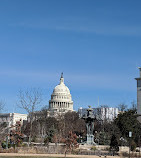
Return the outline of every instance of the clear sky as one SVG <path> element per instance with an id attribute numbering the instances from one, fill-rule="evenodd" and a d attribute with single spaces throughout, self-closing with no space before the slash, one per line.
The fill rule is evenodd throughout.
<path id="1" fill-rule="evenodd" d="M 130 104 L 134 99 L 136 102 L 136 81 L 133 79 L 140 76 L 137 67 L 141 66 L 141 0 L 54 0 L 1 0 L 0 3 L 0 98 L 6 102 L 6 112 L 25 112 L 22 110 L 17 108 L 16 105 L 17 97 L 19 89 L 26 89 L 32 87 L 38 87 L 43 90 L 44 100 L 44 104 L 48 104 L 53 89 L 59 82 L 61 72 L 64 72 L 65 83 L 70 89 L 74 103 L 74 109 L 76 110 L 80 107 L 87 107 L 88 105 L 97 106 L 98 98 L 99 97 L 100 104 L 105 104 L 114 107 L 121 103 Z"/>

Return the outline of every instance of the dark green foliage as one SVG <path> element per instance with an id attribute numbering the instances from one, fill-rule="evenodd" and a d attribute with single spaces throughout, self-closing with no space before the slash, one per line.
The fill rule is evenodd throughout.
<path id="1" fill-rule="evenodd" d="M 130 145 L 130 149 L 131 151 L 135 151 L 136 147 L 136 143 L 132 140 Z"/>
<path id="2" fill-rule="evenodd" d="M 110 145 L 111 137 L 113 134 L 117 137 L 118 141 L 120 139 L 121 133 L 119 129 L 114 123 L 115 122 L 110 122 L 106 121 L 104 122 L 103 122 L 100 124 L 95 123 L 95 127 L 96 131 L 95 138 L 96 143 L 97 143 L 101 145 Z"/>
<path id="3" fill-rule="evenodd" d="M 5 149 L 6 149 L 6 142 L 4 140 L 1 144 L 2 148 Z M 11 146 L 10 142 L 9 144 L 8 142 L 8 148 L 12 147 Z"/>
<path id="4" fill-rule="evenodd" d="M 49 129 L 46 136 L 46 141 L 51 142 L 53 142 L 53 139 L 56 133 L 57 133 L 55 128 L 53 127 Z"/>
<path id="5" fill-rule="evenodd" d="M 6 142 L 2 142 L 1 144 L 2 148 L 6 149 Z"/>
<path id="6" fill-rule="evenodd" d="M 127 111 L 123 112 L 125 113 L 120 113 L 116 119 L 115 118 L 114 124 L 119 128 L 122 135 L 122 137 L 123 137 L 128 140 L 129 138 L 129 131 L 133 132 L 132 133 L 132 138 L 130 139 L 134 140 L 135 143 L 138 144 L 139 137 L 141 136 L 141 125 L 138 121 L 137 119 L 136 110 L 129 110 Z"/>
<path id="7" fill-rule="evenodd" d="M 111 140 L 110 146 L 110 150 L 114 152 L 113 153 L 120 151 L 119 150 L 118 142 L 116 136 L 114 135 L 112 135 Z"/>
<path id="8" fill-rule="evenodd" d="M 109 145 L 110 143 L 110 135 L 106 132 L 100 132 L 99 137 L 99 144 L 102 145 Z"/>
<path id="9" fill-rule="evenodd" d="M 36 142 L 37 137 L 35 136 L 32 137 L 32 142 Z"/>
<path id="10" fill-rule="evenodd" d="M 50 137 L 46 137 L 44 140 L 45 145 L 49 145 L 48 144 L 51 140 L 51 138 Z"/>

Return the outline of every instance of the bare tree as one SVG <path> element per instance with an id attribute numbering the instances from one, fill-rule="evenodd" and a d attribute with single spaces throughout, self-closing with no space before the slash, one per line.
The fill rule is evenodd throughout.
<path id="1" fill-rule="evenodd" d="M 0 124 L 0 143 L 5 137 L 7 132 L 5 130 L 7 129 L 7 125 L 5 121 L 4 123 L 1 119 Z M 1 100 L 0 101 L 0 113 L 4 110 L 5 102 Z"/>
<path id="2" fill-rule="evenodd" d="M 137 105 L 135 101 L 133 100 L 131 103 L 131 109 L 132 109 L 136 111 L 137 109 Z"/>
<path id="3" fill-rule="evenodd" d="M 118 108 L 120 112 L 123 112 L 127 110 L 127 105 L 123 103 L 122 103 L 118 105 Z"/>
<path id="4" fill-rule="evenodd" d="M 0 114 L 4 108 L 5 104 L 4 101 L 0 100 Z"/>
<path id="5" fill-rule="evenodd" d="M 30 123 L 29 141 L 29 143 L 31 143 L 32 131 L 32 122 L 33 124 L 35 110 L 37 109 L 37 105 L 38 106 L 41 104 L 42 100 L 42 93 L 40 89 L 33 88 L 29 89 L 25 91 L 20 90 L 19 93 L 18 97 L 19 99 L 18 104 L 17 102 L 18 106 L 19 107 L 26 110 L 29 115 Z"/>

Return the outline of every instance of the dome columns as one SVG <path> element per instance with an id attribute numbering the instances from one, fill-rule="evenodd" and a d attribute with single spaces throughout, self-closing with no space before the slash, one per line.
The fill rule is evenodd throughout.
<path id="1" fill-rule="evenodd" d="M 59 108 L 72 109 L 73 104 L 72 103 L 64 102 L 50 102 L 50 107 L 49 105 L 50 109 L 54 108 L 53 109 Z"/>

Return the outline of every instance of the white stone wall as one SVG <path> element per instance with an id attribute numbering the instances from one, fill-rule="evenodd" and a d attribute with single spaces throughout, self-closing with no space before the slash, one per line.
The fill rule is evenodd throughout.
<path id="1" fill-rule="evenodd" d="M 140 72 L 140 77 L 139 78 L 135 78 L 137 81 L 137 112 L 140 116 L 141 114 L 141 68 L 139 68 Z"/>
<path id="2" fill-rule="evenodd" d="M 12 127 L 11 126 L 16 124 L 16 122 L 21 120 L 21 124 L 23 124 L 23 120 L 27 120 L 27 114 L 12 113 L 4 113 L 6 114 L 3 113 L 1 114 L 0 115 L 0 123 L 6 122 L 8 125 L 8 127 Z"/>
<path id="3" fill-rule="evenodd" d="M 16 124 L 16 122 L 21 120 L 22 125 L 23 124 L 23 120 L 27 120 L 27 114 L 25 114 L 13 113 L 13 124 Z"/>
<path id="4" fill-rule="evenodd" d="M 100 109 L 99 114 L 102 120 L 107 120 L 111 121 L 115 118 L 117 117 L 118 113 L 119 113 L 118 108 L 106 107 L 101 107 L 103 108 L 98 108 Z"/>
<path id="5" fill-rule="evenodd" d="M 0 114 L 0 123 L 6 122 L 8 127 L 10 127 L 12 124 L 12 118 L 11 113 L 6 113 L 8 114 Z"/>
<path id="6" fill-rule="evenodd" d="M 137 90 L 137 113 L 140 114 L 141 114 L 141 87 L 138 87 Z"/>
<path id="7" fill-rule="evenodd" d="M 119 112 L 118 108 L 108 107 L 101 107 L 99 108 L 93 108 L 93 113 L 96 118 L 104 121 L 104 120 L 108 121 L 112 121 L 113 120 L 118 116 Z M 87 109 L 86 108 L 82 108 L 82 106 L 78 111 L 80 117 L 81 117 L 85 114 L 87 113 Z"/>

